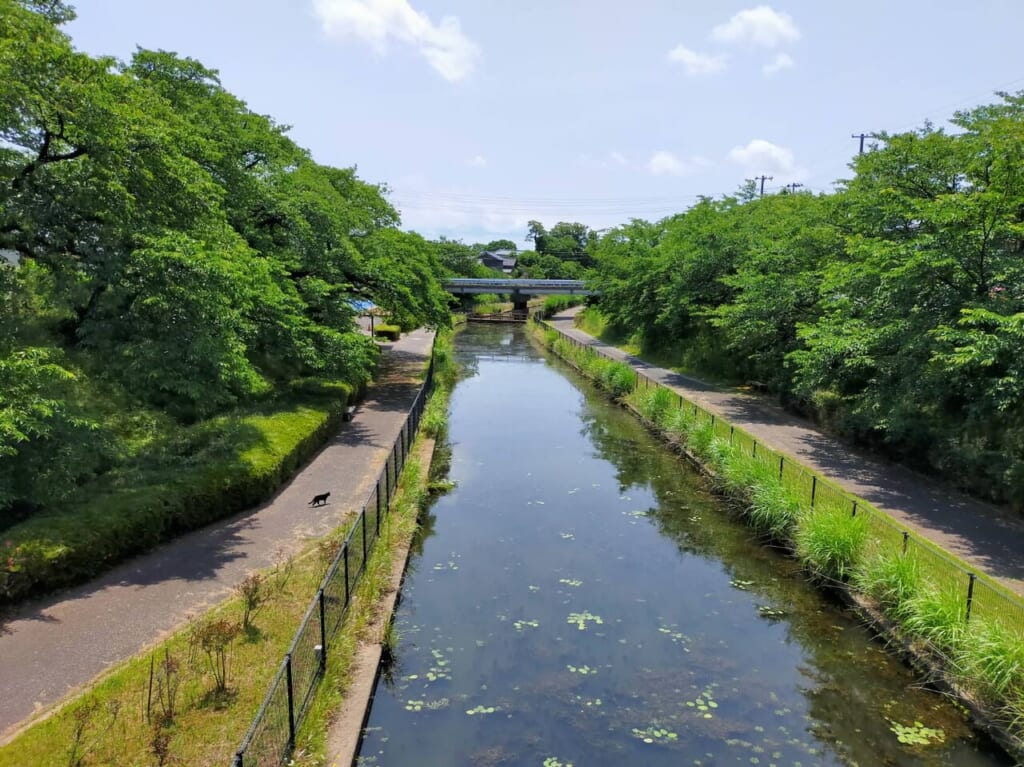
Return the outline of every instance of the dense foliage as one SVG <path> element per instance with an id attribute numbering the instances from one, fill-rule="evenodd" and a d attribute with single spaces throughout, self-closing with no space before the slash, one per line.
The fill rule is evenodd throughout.
<path id="1" fill-rule="evenodd" d="M 595 282 L 603 291 L 600 307 L 615 327 L 636 335 L 646 349 L 678 353 L 686 365 L 736 380 L 765 382 L 785 400 L 812 413 L 842 433 L 918 467 L 943 473 L 971 491 L 1019 506 L 1024 502 L 1024 282 L 1024 94 L 1000 94 L 1000 102 L 955 114 L 952 134 L 928 125 L 914 132 L 880 135 L 876 147 L 852 161 L 853 178 L 841 182 L 835 194 L 783 193 L 757 199 L 750 194 L 703 200 L 686 212 L 654 223 L 635 220 L 602 236 L 593 248 L 598 264 Z"/>
<path id="2" fill-rule="evenodd" d="M 367 380 L 377 354 L 373 341 L 358 331 L 352 300 L 371 299 L 403 327 L 449 323 L 438 245 L 399 230 L 399 214 L 386 198 L 387 188 L 361 181 L 353 170 L 321 166 L 287 136 L 287 128 L 255 112 L 222 87 L 214 70 L 170 52 L 138 50 L 127 63 L 77 52 L 59 26 L 74 14 L 59 1 L 0 0 L 0 528 L 39 509 L 56 507 L 82 485 L 121 468 L 171 432 L 234 411 L 290 397 L 299 381 L 339 381 L 355 388 Z"/>

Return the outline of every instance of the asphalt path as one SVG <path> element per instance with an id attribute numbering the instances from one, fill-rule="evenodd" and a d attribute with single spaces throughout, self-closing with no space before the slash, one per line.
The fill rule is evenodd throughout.
<path id="1" fill-rule="evenodd" d="M 757 440 L 825 476 L 850 493 L 870 502 L 918 535 L 929 540 L 985 572 L 1019 595 L 1024 597 L 1024 520 L 1011 512 L 962 495 L 932 479 L 871 456 L 819 431 L 813 424 L 782 409 L 769 398 L 717 387 L 706 382 L 649 364 L 599 340 L 573 326 L 576 311 L 570 310 L 549 320 L 554 327 L 581 342 L 593 345 L 613 358 L 623 361 L 754 436 Z"/>
<path id="2" fill-rule="evenodd" d="M 434 333 L 420 329 L 385 347 L 376 377 L 351 421 L 344 423 L 319 453 L 265 504 L 180 537 L 122 564 L 90 583 L 23 606 L 0 618 L 0 743 L 36 712 L 70 695 L 101 673 L 171 633 L 189 618 L 224 600 L 250 571 L 270 566 L 278 549 L 295 552 L 306 542 L 324 535 L 362 507 L 385 463 L 419 387 L 419 378 L 430 355 Z M 308 504 L 314 494 L 331 492 L 328 505 L 311 508 Z"/>

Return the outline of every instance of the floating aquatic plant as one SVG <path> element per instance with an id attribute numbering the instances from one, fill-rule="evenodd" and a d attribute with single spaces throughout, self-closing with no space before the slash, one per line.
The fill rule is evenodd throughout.
<path id="1" fill-rule="evenodd" d="M 450 702 L 448 698 L 440 698 L 433 700 L 408 700 L 405 705 L 405 709 L 411 711 L 418 712 L 424 709 L 429 710 L 438 710 L 443 709 L 449 706 Z"/>
<path id="2" fill-rule="evenodd" d="M 603 624 L 603 620 L 600 616 L 592 614 L 589 611 L 570 613 L 566 621 L 571 624 L 576 624 L 580 631 L 585 630 L 587 622 L 592 622 L 598 625 Z"/>
<path id="3" fill-rule="evenodd" d="M 582 585 L 584 581 L 577 579 L 568 579 L 564 578 L 559 580 L 560 583 L 573 587 L 578 587 Z"/>
<path id="4" fill-rule="evenodd" d="M 574 534 L 570 532 L 561 532 L 560 535 L 561 538 L 567 540 L 574 540 Z"/>
<path id="5" fill-rule="evenodd" d="M 749 580 L 734 579 L 730 583 L 731 586 L 740 590 L 748 590 L 750 586 L 754 585 L 755 581 Z"/>
<path id="6" fill-rule="evenodd" d="M 516 620 L 513 624 L 517 631 L 522 631 L 526 627 L 536 628 L 539 627 L 539 621 L 535 620 Z"/>
<path id="7" fill-rule="evenodd" d="M 712 685 L 702 691 L 694 700 L 686 701 L 685 705 L 696 710 L 703 718 L 708 719 L 714 718 L 711 709 L 718 709 L 718 704 L 713 698 Z"/>
<path id="8" fill-rule="evenodd" d="M 586 665 L 580 666 L 567 665 L 568 670 L 573 673 L 577 673 L 581 675 L 592 675 L 597 673 L 597 668 L 592 668 Z"/>
<path id="9" fill-rule="evenodd" d="M 500 707 L 491 706 L 487 707 L 479 705 L 474 708 L 466 710 L 466 714 L 471 716 L 476 715 L 482 715 L 495 713 L 495 712 L 500 710 Z"/>
<path id="10" fill-rule="evenodd" d="M 678 734 L 669 730 L 653 725 L 644 729 L 634 728 L 632 730 L 633 735 L 648 744 L 652 744 L 656 743 L 665 744 L 673 742 L 678 739 Z"/>
<path id="11" fill-rule="evenodd" d="M 430 651 L 434 659 L 433 665 L 430 667 L 425 675 L 428 681 L 431 682 L 444 679 L 451 680 L 451 675 L 449 667 L 450 661 L 446 659 L 441 651 L 435 648 Z"/>
<path id="12" fill-rule="evenodd" d="M 757 610 L 762 617 L 771 618 L 782 618 L 787 614 L 786 611 L 765 605 L 760 605 Z"/>
<path id="13" fill-rule="evenodd" d="M 945 734 L 942 729 L 926 727 L 922 722 L 916 721 L 911 725 L 904 725 L 889 719 L 891 725 L 890 730 L 895 733 L 899 742 L 904 744 L 925 746 L 945 741 Z"/>
<path id="14" fill-rule="evenodd" d="M 573 767 L 573 763 L 563 763 L 556 757 L 551 756 L 544 759 L 543 763 L 543 767 Z"/>
<path id="15" fill-rule="evenodd" d="M 675 626 L 668 627 L 662 626 L 657 629 L 661 633 L 668 635 L 673 643 L 679 644 L 683 644 L 689 641 L 689 638 L 680 632 L 674 630 Z M 690 649 L 684 646 L 684 651 L 688 653 Z"/>

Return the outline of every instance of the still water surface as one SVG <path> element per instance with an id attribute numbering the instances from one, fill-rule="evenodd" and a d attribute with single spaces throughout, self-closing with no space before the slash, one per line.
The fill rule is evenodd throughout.
<path id="1" fill-rule="evenodd" d="M 412 558 L 396 620 L 400 636 L 396 665 L 379 681 L 358 763 L 389 766 L 740 765 L 807 767 L 814 765 L 1008 765 L 1013 762 L 971 732 L 960 712 L 942 697 L 926 691 L 861 628 L 804 582 L 791 561 L 759 545 L 747 528 L 733 520 L 700 477 L 588 384 L 532 346 L 522 328 L 471 326 L 458 336 L 457 352 L 468 376 L 454 389 L 450 417 L 453 491 L 433 504 Z M 924 747 L 901 745 L 891 727 L 917 723 L 942 731 L 945 741 Z"/>

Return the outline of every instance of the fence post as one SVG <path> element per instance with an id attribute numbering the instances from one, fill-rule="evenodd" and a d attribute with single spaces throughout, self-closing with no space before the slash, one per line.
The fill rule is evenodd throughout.
<path id="1" fill-rule="evenodd" d="M 343 546 L 343 560 L 344 568 L 345 590 L 345 606 L 347 607 L 350 601 L 349 563 L 348 548 L 349 548 L 347 542 Z"/>
<path id="2" fill-rule="evenodd" d="M 967 599 L 966 604 L 965 623 L 970 621 L 973 598 L 973 594 L 976 577 L 975 573 L 969 573 L 969 581 Z"/>
<path id="3" fill-rule="evenodd" d="M 378 537 L 380 532 L 380 522 L 382 509 L 381 498 L 381 489 L 380 480 L 378 478 L 376 490 L 376 517 L 377 531 Z"/>
<path id="4" fill-rule="evenodd" d="M 288 705 L 289 733 L 288 749 L 290 754 L 294 748 L 295 742 L 295 726 L 294 703 L 292 668 L 292 659 L 291 652 L 285 655 L 286 671 L 286 682 Z"/>
<path id="5" fill-rule="evenodd" d="M 733 442 L 734 430 L 734 425 L 730 425 L 729 436 L 729 445 L 731 446 Z"/>
<path id="6" fill-rule="evenodd" d="M 814 508 L 816 495 L 817 479 L 817 475 L 812 475 L 812 486 L 811 491 L 810 504 L 811 508 Z"/>
<path id="7" fill-rule="evenodd" d="M 327 639 L 325 609 L 325 598 L 323 589 L 321 588 L 318 593 L 319 610 L 321 637 L 320 674 L 324 672 L 326 667 Z"/>
<path id="8" fill-rule="evenodd" d="M 779 477 L 780 483 L 783 479 L 784 465 L 784 456 L 780 456 L 779 471 Z"/>
<path id="9" fill-rule="evenodd" d="M 366 565 L 367 551 L 366 523 L 365 510 L 362 516 L 362 555 L 361 570 L 364 570 Z"/>
<path id="10" fill-rule="evenodd" d="M 756 452 L 757 444 L 756 440 L 753 441 L 752 450 L 752 457 L 756 457 Z"/>
<path id="11" fill-rule="evenodd" d="M 857 513 L 857 501 L 853 500 L 852 504 L 852 508 L 851 517 L 855 517 Z"/>
<path id="12" fill-rule="evenodd" d="M 906 531 L 903 531 L 902 549 L 902 553 L 906 554 L 908 547 L 910 533 Z"/>

